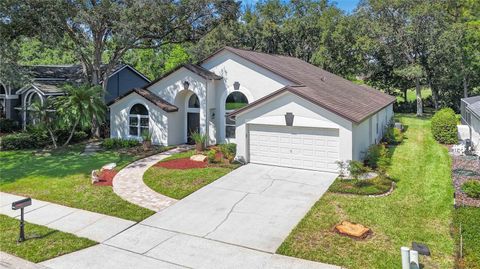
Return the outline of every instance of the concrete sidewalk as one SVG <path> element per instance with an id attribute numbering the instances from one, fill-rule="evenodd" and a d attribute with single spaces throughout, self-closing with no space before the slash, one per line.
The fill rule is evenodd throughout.
<path id="1" fill-rule="evenodd" d="M 25 208 L 25 221 L 76 235 L 80 237 L 84 237 L 97 242 L 102 242 L 120 233 L 135 224 L 135 222 L 84 210 L 73 208 L 39 200 L 32 199 L 32 205 Z M 11 204 L 13 202 L 25 198 L 25 197 L 0 192 L 0 214 L 18 218 L 20 214 L 20 210 L 11 210 Z"/>

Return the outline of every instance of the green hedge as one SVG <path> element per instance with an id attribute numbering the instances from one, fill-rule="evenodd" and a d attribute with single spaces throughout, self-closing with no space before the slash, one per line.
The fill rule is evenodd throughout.
<path id="1" fill-rule="evenodd" d="M 37 148 L 45 146 L 45 141 L 38 140 L 34 135 L 27 133 L 16 133 L 18 134 L 14 134 L 3 136 L 1 139 L 1 144 L 2 150 L 6 150 L 25 149 Z"/>
<path id="2" fill-rule="evenodd" d="M 0 133 L 10 133 L 16 131 L 20 129 L 18 123 L 18 122 L 8 119 L 3 118 L 1 119 L 0 120 Z"/>
<path id="3" fill-rule="evenodd" d="M 456 118 L 455 113 L 451 108 L 444 108 L 435 113 L 432 119 L 431 123 L 431 127 L 432 133 L 434 137 L 439 143 L 446 144 L 454 144 L 458 142 L 457 131 L 457 122 Z"/>

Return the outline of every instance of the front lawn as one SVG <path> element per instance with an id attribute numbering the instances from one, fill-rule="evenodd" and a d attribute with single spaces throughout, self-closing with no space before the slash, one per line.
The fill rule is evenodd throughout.
<path id="1" fill-rule="evenodd" d="M 170 169 L 162 167 L 153 166 L 146 171 L 143 178 L 146 185 L 157 192 L 175 199 L 181 199 L 230 172 L 237 167 L 237 165 L 227 164 L 208 164 L 208 166 L 204 168 L 178 169 Z M 192 151 L 172 155 L 160 162 L 165 162 L 189 157 L 195 153 Z"/>
<path id="2" fill-rule="evenodd" d="M 345 179 L 337 178 L 332 184 L 329 188 L 329 192 L 349 194 L 364 195 L 378 195 L 387 193 L 391 189 L 392 183 L 390 179 L 382 177 L 374 177 L 376 178 L 362 180 L 362 179 L 357 180 L 353 179 Z"/>
<path id="3" fill-rule="evenodd" d="M 119 169 L 140 157 L 129 154 L 122 154 L 112 151 L 99 152 L 93 155 L 84 156 L 80 154 L 83 148 L 80 144 L 70 148 L 45 153 L 28 150 L 6 151 L 0 152 L 0 191 L 26 196 L 72 207 L 114 216 L 135 221 L 141 221 L 155 212 L 130 203 L 122 199 L 113 192 L 112 187 L 106 186 L 92 186 L 90 176 L 92 170 L 101 168 L 102 165 L 113 162 L 117 163 Z"/>
<path id="4" fill-rule="evenodd" d="M 424 243 L 429 247 L 432 253 L 432 257 L 420 257 L 425 268 L 452 268 L 454 261 L 454 241 L 450 234 L 450 226 L 452 222 L 453 194 L 450 165 L 451 160 L 446 147 L 439 145 L 433 138 L 430 131 L 430 120 L 406 116 L 400 118 L 407 127 L 404 143 L 396 147 L 392 155 L 392 164 L 388 171 L 389 175 L 397 181 L 397 188 L 390 196 L 375 198 L 360 196 L 349 196 L 327 192 L 314 206 L 279 248 L 277 252 L 281 254 L 343 266 L 347 268 L 401 268 L 400 246 L 411 246 L 412 241 Z M 344 220 L 362 224 L 372 229 L 373 235 L 365 240 L 356 240 L 333 233 L 333 227 Z"/>
<path id="5" fill-rule="evenodd" d="M 27 240 L 21 243 L 17 243 L 19 232 L 19 220 L 4 215 L 0 215 L 0 250 L 30 261 L 36 263 L 85 248 L 95 245 L 97 243 L 88 239 L 78 237 L 72 234 L 62 232 L 42 226 L 29 223 L 25 223 L 25 236 Z"/>

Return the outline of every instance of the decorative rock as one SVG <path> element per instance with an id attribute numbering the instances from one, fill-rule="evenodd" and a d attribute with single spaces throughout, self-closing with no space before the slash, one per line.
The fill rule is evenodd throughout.
<path id="1" fill-rule="evenodd" d="M 99 182 L 99 174 L 98 170 L 92 170 L 91 175 L 91 183 L 93 184 Z"/>
<path id="2" fill-rule="evenodd" d="M 115 168 L 116 167 L 116 163 L 110 163 L 108 164 L 107 164 L 103 166 L 102 166 L 101 170 L 111 170 Z"/>
<path id="3" fill-rule="evenodd" d="M 207 161 L 207 156 L 200 154 L 196 154 L 198 155 L 192 155 L 190 158 L 190 160 L 199 162 L 203 162 Z"/>
<path id="4" fill-rule="evenodd" d="M 360 239 L 363 239 L 370 234 L 371 230 L 360 224 L 352 223 L 348 221 L 342 221 L 342 223 L 335 226 L 335 229 L 338 233 Z"/>

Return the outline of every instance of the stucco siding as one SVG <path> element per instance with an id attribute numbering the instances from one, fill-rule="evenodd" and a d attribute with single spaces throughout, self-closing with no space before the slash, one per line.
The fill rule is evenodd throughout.
<path id="1" fill-rule="evenodd" d="M 385 128 L 393 117 L 393 104 L 392 104 L 372 115 L 361 123 L 353 125 L 353 160 L 362 160 L 370 145 L 380 142 L 384 134 Z M 377 130 L 377 120 L 378 122 L 378 133 Z"/>
<path id="2" fill-rule="evenodd" d="M 270 101 L 260 106 L 237 115 L 236 121 L 237 127 L 236 131 L 237 149 L 237 155 L 249 160 L 248 151 L 248 132 L 249 124 L 260 124 L 285 126 L 285 115 L 288 111 L 294 114 L 294 119 L 293 126 L 304 127 L 338 129 L 340 142 L 339 146 L 340 160 L 348 160 L 352 159 L 352 123 L 348 120 L 343 118 L 304 99 L 289 93 L 285 93 Z"/>
<path id="3" fill-rule="evenodd" d="M 216 134 L 215 136 L 219 143 L 228 142 L 236 142 L 236 139 L 225 139 L 225 102 L 228 95 L 234 91 L 242 92 L 247 98 L 250 103 L 285 86 L 293 83 L 269 71 L 246 60 L 228 51 L 224 51 L 213 57 L 202 64 L 203 67 L 223 77 L 223 79 L 215 82 L 215 89 L 216 119 L 213 121 L 216 126 Z M 235 81 L 239 83 L 239 88 L 235 90 L 234 85 Z"/>
<path id="4" fill-rule="evenodd" d="M 136 93 L 133 93 L 110 106 L 110 129 L 111 137 L 115 138 L 134 139 L 140 139 L 129 135 L 129 112 L 132 106 L 136 104 L 143 104 L 147 109 L 149 113 L 149 129 L 152 135 L 152 143 L 158 145 L 168 145 L 167 113 L 155 105 L 145 99 Z"/>

